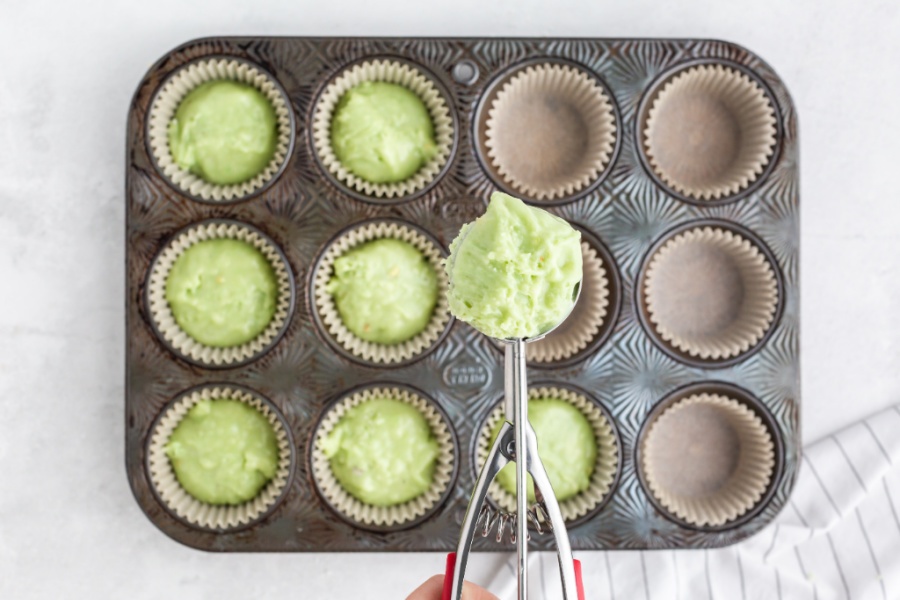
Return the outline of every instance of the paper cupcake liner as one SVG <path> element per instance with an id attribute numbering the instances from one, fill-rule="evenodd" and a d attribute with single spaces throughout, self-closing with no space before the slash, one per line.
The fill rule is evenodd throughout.
<path id="1" fill-rule="evenodd" d="M 422 71 L 404 62 L 385 60 L 373 60 L 352 66 L 343 72 L 327 86 L 317 101 L 312 119 L 312 134 L 315 151 L 323 167 L 345 186 L 368 196 L 387 199 L 401 198 L 413 194 L 429 185 L 440 173 L 450 158 L 455 135 L 453 119 L 448 102 L 429 76 Z M 418 96 L 426 106 L 433 124 L 437 152 L 433 157 L 408 179 L 398 183 L 375 183 L 367 181 L 348 170 L 337 158 L 331 143 L 331 122 L 336 105 L 346 92 L 360 84 L 369 81 L 386 82 L 404 86 Z"/>
<path id="2" fill-rule="evenodd" d="M 677 235 L 662 246 L 651 259 L 644 278 L 645 297 L 649 320 L 662 339 L 676 349 L 704 360 L 725 360 L 739 355 L 749 350 L 761 339 L 772 325 L 778 302 L 777 282 L 773 268 L 764 255 L 753 243 L 732 231 L 705 226 L 692 229 Z M 735 316 L 710 332 L 710 310 L 699 314 L 697 302 L 690 299 L 678 302 L 678 287 L 694 286 L 696 277 L 699 273 L 714 273 L 714 269 L 723 267 L 714 259 L 727 256 L 728 266 L 734 270 L 711 285 L 716 285 L 732 276 L 739 279 L 740 289 L 733 300 L 735 305 L 728 308 Z M 693 311 L 694 315 L 687 314 L 686 308 Z M 726 292 L 720 289 L 712 291 Z"/>
<path id="3" fill-rule="evenodd" d="M 677 402 L 665 410 L 648 428 L 643 438 L 641 467 L 648 487 L 655 498 L 668 511 L 690 525 L 715 527 L 723 525 L 744 515 L 760 501 L 772 478 L 775 466 L 774 444 L 771 435 L 759 416 L 741 402 L 721 395 L 704 393 L 693 395 Z M 736 439 L 739 455 L 736 465 L 726 480 L 717 489 L 709 490 L 709 482 L 697 483 L 685 472 L 673 474 L 671 460 L 684 464 L 687 447 L 702 444 L 711 438 L 710 429 L 727 426 Z M 690 431 L 681 433 L 682 441 L 677 438 L 680 431 L 679 421 L 706 424 L 710 417 L 704 418 L 700 411 L 716 411 L 718 422 L 706 426 L 707 435 L 699 436 Z M 666 476 L 670 479 L 678 478 L 679 485 L 687 488 L 694 484 L 696 491 L 668 489 L 660 480 Z M 727 448 L 709 448 L 707 454 L 728 455 Z M 714 466 L 705 464 L 692 467 L 708 471 Z M 684 465 L 686 471 L 693 465 Z"/>
<path id="4" fill-rule="evenodd" d="M 166 409 L 151 433 L 147 452 L 150 483 L 163 503 L 179 517 L 196 526 L 212 529 L 230 529 L 248 524 L 258 519 L 278 501 L 288 482 L 292 461 L 292 445 L 283 424 L 271 407 L 259 397 L 250 392 L 225 385 L 214 385 L 201 388 L 182 396 Z M 279 460 L 275 476 L 252 500 L 238 505 L 215 505 L 200 501 L 189 494 L 179 483 L 165 449 L 172 433 L 191 408 L 201 400 L 225 399 L 240 401 L 253 407 L 266 417 L 275 432 L 279 450 Z"/>
<path id="5" fill-rule="evenodd" d="M 526 356 L 528 361 L 536 363 L 548 363 L 565 360 L 584 350 L 599 333 L 605 319 L 609 302 L 609 286 L 605 267 L 597 251 L 586 242 L 582 242 L 583 272 L 582 289 L 577 303 L 572 312 L 559 327 L 542 339 L 526 345 Z"/>
<path id="6" fill-rule="evenodd" d="M 344 397 L 329 409 L 314 432 L 311 457 L 313 477 L 320 492 L 332 508 L 354 522 L 374 527 L 401 527 L 423 516 L 439 503 L 453 480 L 456 453 L 450 425 L 429 400 L 407 389 L 387 386 L 376 386 L 359 391 Z M 423 494 L 405 503 L 384 507 L 365 504 L 347 492 L 333 475 L 329 458 L 325 456 L 320 447 L 323 441 L 331 432 L 348 410 L 363 403 L 382 397 L 389 397 L 411 405 L 425 417 L 438 444 L 440 453 L 436 464 L 431 487 Z"/>
<path id="7" fill-rule="evenodd" d="M 549 386 L 541 386 L 529 389 L 529 400 L 548 398 L 565 401 L 576 407 L 587 419 L 592 426 L 597 444 L 597 457 L 588 489 L 566 500 L 559 502 L 562 515 L 566 521 L 572 521 L 587 514 L 601 504 L 611 490 L 618 468 L 618 446 L 616 437 L 608 420 L 601 410 L 590 400 L 584 396 L 567 389 Z M 502 401 L 490 414 L 482 427 L 477 439 L 476 459 L 479 470 L 485 465 L 491 446 L 491 434 L 495 426 L 504 419 L 504 409 Z M 516 497 L 505 490 L 495 478 L 488 487 L 488 495 L 504 512 L 516 513 Z"/>
<path id="8" fill-rule="evenodd" d="M 685 196 L 699 200 L 713 200 L 733 195 L 746 188 L 760 176 L 774 153 L 777 129 L 776 114 L 772 103 L 761 86 L 744 73 L 722 65 L 703 65 L 687 69 L 666 84 L 653 99 L 643 131 L 643 144 L 650 166 L 666 185 Z M 685 145 L 687 140 L 702 134 L 709 147 L 706 152 L 698 154 Z M 708 128 L 688 136 L 683 130 L 685 121 L 696 121 Z M 724 107 L 730 114 L 722 119 L 712 119 L 709 107 L 714 103 L 719 111 Z M 736 157 L 727 164 L 721 164 L 723 157 L 728 157 L 732 148 Z M 720 143 L 709 144 L 710 139 Z"/>
<path id="9" fill-rule="evenodd" d="M 198 224 L 182 232 L 162 250 L 152 265 L 147 285 L 149 313 L 158 333 L 169 347 L 183 357 L 203 365 L 219 367 L 230 366 L 256 358 L 267 350 L 272 342 L 279 336 L 288 319 L 292 303 L 293 286 L 290 268 L 271 240 L 252 228 L 236 222 L 213 221 Z M 239 240 L 249 243 L 262 252 L 273 268 L 278 284 L 278 297 L 275 313 L 269 325 L 254 339 L 244 344 L 230 347 L 211 347 L 198 342 L 181 329 L 175 320 L 165 295 L 167 278 L 176 260 L 191 246 L 201 241 L 223 238 Z"/>
<path id="10" fill-rule="evenodd" d="M 150 109 L 148 121 L 148 136 L 150 149 L 156 163 L 170 182 L 185 192 L 208 201 L 233 201 L 246 197 L 268 184 L 277 174 L 287 159 L 293 132 L 290 103 L 273 78 L 256 67 L 241 60 L 219 58 L 193 62 L 177 71 L 157 94 Z M 272 103 L 277 119 L 278 137 L 275 152 L 272 159 L 262 172 L 241 184 L 221 185 L 208 182 L 181 167 L 175 162 L 169 150 L 168 127 L 179 105 L 188 93 L 202 84 L 213 80 L 229 80 L 251 85 L 260 91 Z"/>
<path id="11" fill-rule="evenodd" d="M 488 159 L 508 186 L 534 200 L 552 200 L 574 194 L 588 187 L 608 167 L 616 141 L 615 115 L 611 101 L 601 86 L 589 74 L 570 66 L 555 64 L 543 64 L 527 67 L 516 74 L 502 87 L 491 104 L 486 124 L 485 143 Z"/>
<path id="12" fill-rule="evenodd" d="M 374 364 L 394 364 L 406 361 L 424 352 L 438 340 L 450 321 L 450 315 L 447 294 L 449 283 L 441 262 L 443 258 L 442 251 L 431 241 L 413 228 L 392 221 L 378 221 L 358 226 L 345 233 L 329 244 L 318 263 L 313 278 L 313 293 L 316 310 L 331 339 L 352 355 Z M 331 294 L 325 289 L 333 274 L 333 266 L 336 259 L 354 247 L 373 240 L 385 238 L 398 239 L 412 244 L 426 257 L 437 275 L 439 290 L 438 300 L 431 319 L 423 331 L 407 341 L 391 345 L 374 343 L 359 338 L 344 325 Z"/>

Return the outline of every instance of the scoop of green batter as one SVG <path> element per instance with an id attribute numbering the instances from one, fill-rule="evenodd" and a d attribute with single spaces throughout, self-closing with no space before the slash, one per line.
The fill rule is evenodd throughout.
<path id="1" fill-rule="evenodd" d="M 401 401 L 385 397 L 367 401 L 348 410 L 321 444 L 321 449 L 330 460 L 332 472 L 342 487 L 361 502 L 375 506 L 389 506 L 407 502 L 426 492 L 431 487 L 439 447 L 424 416 L 414 407 Z"/>
<path id="2" fill-rule="evenodd" d="M 191 246 L 174 262 L 166 282 L 166 298 L 176 322 L 183 331 L 200 343 L 214 347 L 228 347 L 244 344 L 259 335 L 270 323 L 276 311 L 277 279 L 271 264 L 261 252 L 249 243 L 232 239 L 214 239 L 199 242 Z"/>
<path id="3" fill-rule="evenodd" d="M 562 400 L 545 398 L 529 401 L 528 417 L 537 437 L 539 453 L 557 500 L 562 501 L 576 495 L 589 487 L 594 468 L 597 452 L 597 444 L 593 430 L 588 420 L 576 407 Z M 504 490 L 516 496 L 516 475 L 514 463 L 509 463 L 501 470 L 496 479 Z M 535 502 L 534 484 L 529 474 L 528 481 L 528 499 Z M 494 427 L 491 436 L 492 442 L 498 436 L 502 421 Z"/>
<path id="4" fill-rule="evenodd" d="M 227 80 L 205 82 L 188 93 L 178 106 L 168 129 L 169 148 L 174 161 L 181 167 L 214 184 L 225 185 L 240 183 L 250 179 L 262 172 L 274 156 L 278 138 L 276 113 L 271 103 L 259 90 L 249 85 Z"/>
<path id="5" fill-rule="evenodd" d="M 393 183 L 406 180 L 420 169 L 437 151 L 431 118 L 426 106 L 416 94 L 403 86 L 385 82 L 366 81 L 352 88 L 343 95 L 336 106 L 331 124 L 331 141 L 336 157 L 349 170 L 360 178 L 373 183 Z"/>
<path id="6" fill-rule="evenodd" d="M 274 476 L 277 470 L 279 453 L 275 432 L 266 417 L 252 407 L 240 401 L 220 399 L 200 401 L 191 408 L 174 430 L 165 448 L 178 481 L 189 494 L 198 500 L 212 504 L 239 504 L 253 499 Z"/>
<path id="7" fill-rule="evenodd" d="M 464 226 L 450 247 L 450 255 L 445 264 L 450 283 L 448 299 L 451 313 L 488 336 L 501 339 L 533 337 L 544 333 L 559 323 L 570 313 L 575 301 L 574 294 L 582 279 L 582 256 L 579 233 L 564 220 L 503 193 L 495 192 L 484 215 Z"/>
<path id="8" fill-rule="evenodd" d="M 430 320 L 437 301 L 439 290 L 437 276 L 432 266 L 421 252 L 411 244 L 401 240 L 386 238 L 365 243 L 350 250 L 336 259 L 334 265 L 334 275 L 325 290 L 332 295 L 342 321 L 349 330 L 361 339 L 378 344 L 396 344 L 408 340 L 424 330 Z"/>

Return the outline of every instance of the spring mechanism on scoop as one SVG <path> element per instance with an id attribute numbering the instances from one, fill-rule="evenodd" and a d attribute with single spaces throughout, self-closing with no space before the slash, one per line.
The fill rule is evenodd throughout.
<path id="1" fill-rule="evenodd" d="M 481 508 L 474 528 L 485 538 L 491 535 L 492 531 L 496 530 L 495 540 L 499 543 L 503 541 L 504 533 L 507 532 L 509 543 L 516 544 L 516 527 L 518 515 L 494 509 L 485 503 Z M 552 525 L 545 507 L 541 501 L 532 505 L 527 512 L 529 521 L 536 532 L 541 534 L 552 531 Z"/>

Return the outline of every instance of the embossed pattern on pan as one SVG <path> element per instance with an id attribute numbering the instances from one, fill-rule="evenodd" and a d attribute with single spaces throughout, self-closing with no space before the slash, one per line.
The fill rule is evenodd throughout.
<path id="1" fill-rule="evenodd" d="M 607 314 L 609 330 L 570 360 L 534 369 L 530 379 L 586 390 L 609 412 L 620 438 L 622 466 L 608 500 L 597 513 L 569 529 L 573 549 L 704 548 L 730 545 L 762 529 L 788 501 L 799 463 L 799 176 L 796 114 L 788 92 L 774 71 L 756 55 L 731 43 L 701 40 L 211 38 L 190 42 L 167 54 L 150 69 L 137 89 L 128 115 L 126 182 L 126 463 L 134 496 L 150 520 L 167 535 L 190 546 L 215 551 L 448 551 L 454 548 L 474 480 L 472 461 L 478 429 L 503 391 L 502 356 L 487 339 L 457 320 L 429 354 L 414 363 L 388 368 L 361 364 L 339 353 L 323 340 L 314 323 L 309 292 L 312 266 L 323 244 L 350 226 L 375 219 L 400 219 L 420 228 L 446 248 L 462 224 L 482 214 L 496 183 L 475 146 L 476 111 L 492 84 L 517 67 L 539 61 L 575 64 L 604 85 L 617 112 L 617 145 L 601 178 L 571 198 L 541 205 L 577 225 L 609 251 L 602 261 L 617 278 L 619 306 Z M 342 391 L 387 380 L 422 390 L 445 412 L 460 446 L 458 472 L 445 502 L 414 527 L 385 532 L 362 530 L 336 515 L 315 491 L 308 456 L 316 421 L 329 401 Z M 239 366 L 214 370 L 180 360 L 155 335 L 142 298 L 152 260 L 173 234 L 188 225 L 208 219 L 232 219 L 256 228 L 282 250 L 296 285 L 296 303 L 281 338 L 262 356 Z M 154 423 L 167 404 L 187 390 L 209 383 L 239 385 L 267 398 L 281 411 L 299 457 L 283 501 L 258 522 L 234 532 L 205 531 L 175 518 L 154 496 L 146 469 L 146 443 Z M 146 119 L 154 95 L 169 75 L 191 61 L 214 56 L 247 60 L 266 70 L 285 91 L 296 119 L 296 141 L 280 176 L 256 196 L 239 202 L 219 204 L 196 201 L 167 183 L 148 153 Z M 326 176 L 314 157 L 310 129 L 314 100 L 332 77 L 353 62 L 388 55 L 422 67 L 447 91 L 458 134 L 445 174 L 423 192 L 400 204 L 376 204 L 352 196 Z M 648 334 L 636 299 L 642 265 L 651 250 L 673 230 L 703 220 L 729 223 L 756 236 L 767 250 L 780 285 L 780 311 L 759 347 L 724 365 L 699 363 L 665 350 Z M 758 403 L 774 435 L 777 470 L 764 497 L 750 513 L 713 531 L 692 527 L 670 516 L 649 496 L 637 466 L 637 443 L 656 406 L 682 389 L 710 380 L 737 386 Z M 646 166 L 637 143 L 642 99 L 668 74 L 698 62 L 723 62 L 747 72 L 764 85 L 775 105 L 777 133 L 771 161 L 753 185 L 725 201 L 692 202 L 668 192 Z M 492 538 L 475 540 L 476 550 L 508 550 Z M 552 535 L 533 535 L 534 549 L 554 549 Z"/>

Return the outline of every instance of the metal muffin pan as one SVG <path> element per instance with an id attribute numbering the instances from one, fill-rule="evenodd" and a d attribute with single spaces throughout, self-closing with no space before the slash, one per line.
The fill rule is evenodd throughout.
<path id="1" fill-rule="evenodd" d="M 574 523 L 569 532 L 574 549 L 706 548 L 732 544 L 760 530 L 785 506 L 795 481 L 800 457 L 799 404 L 799 181 L 796 113 L 786 88 L 771 68 L 751 52 L 728 42 L 704 40 L 536 39 L 255 38 L 239 37 L 194 40 L 166 54 L 150 69 L 138 87 L 129 110 L 126 149 L 126 465 L 134 496 L 150 520 L 170 537 L 189 546 L 214 551 L 452 551 L 475 479 L 475 436 L 502 391 L 502 353 L 492 342 L 458 320 L 430 351 L 400 366 L 370 366 L 337 352 L 313 314 L 310 275 L 322 248 L 345 228 L 372 219 L 402 220 L 427 234 L 445 250 L 463 224 L 481 215 L 498 182 L 479 144 L 486 98 L 515 68 L 544 61 L 575 65 L 597 79 L 612 98 L 618 131 L 610 165 L 594 184 L 567 198 L 538 204 L 576 224 L 602 255 L 614 294 L 599 340 L 572 359 L 529 369 L 532 380 L 582 389 L 601 404 L 612 419 L 620 443 L 619 472 L 610 495 L 598 511 Z M 295 306 L 283 335 L 258 359 L 230 368 L 212 369 L 188 362 L 170 351 L 154 330 L 145 301 L 147 275 L 156 254 L 184 227 L 209 219 L 232 219 L 258 229 L 276 243 L 294 272 Z M 319 494 L 310 474 L 310 438 L 326 407 L 344 394 L 373 383 L 396 384 L 423 391 L 441 408 L 454 427 L 459 460 L 451 490 L 435 512 L 405 527 L 381 532 L 357 527 L 332 510 Z M 289 487 L 276 506 L 252 525 L 222 532 L 192 526 L 169 511 L 153 491 L 146 468 L 148 439 L 154 423 L 172 400 L 196 386 L 219 383 L 242 386 L 266 398 L 283 417 L 296 447 Z M 290 156 L 274 180 L 249 198 L 231 202 L 200 202 L 171 185 L 155 166 L 147 145 L 147 113 L 155 95 L 170 74 L 191 61 L 210 57 L 231 57 L 256 65 L 275 79 L 290 99 L 296 128 Z M 319 166 L 308 129 L 315 101 L 325 85 L 343 69 L 365 59 L 387 57 L 420 66 L 449 97 L 456 127 L 453 153 L 446 168 L 425 190 L 408 198 L 385 200 L 350 193 Z M 720 222 L 750 233 L 776 268 L 780 295 L 774 323 L 758 345 L 735 360 L 717 364 L 691 360 L 668 350 L 649 329 L 639 290 L 643 264 L 668 235 L 696 222 Z M 680 523 L 650 496 L 637 466 L 640 436 L 663 405 L 684 392 L 705 386 L 718 391 L 732 390 L 760 416 L 776 442 L 776 469 L 763 500 L 746 515 L 722 527 L 700 528 Z M 741 70 L 760 82 L 775 105 L 777 136 L 773 156 L 757 180 L 733 197 L 700 202 L 668 191 L 651 169 L 640 147 L 639 124 L 645 121 L 649 94 L 687 65 L 717 63 Z M 507 550 L 492 538 L 476 539 L 477 550 Z M 532 535 L 535 549 L 553 549 L 552 535 Z"/>

